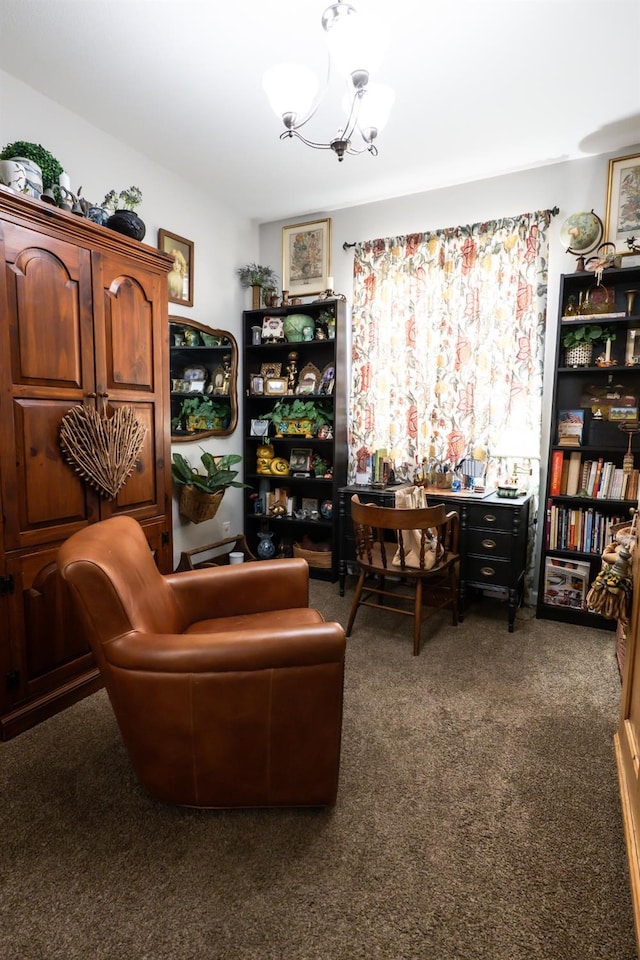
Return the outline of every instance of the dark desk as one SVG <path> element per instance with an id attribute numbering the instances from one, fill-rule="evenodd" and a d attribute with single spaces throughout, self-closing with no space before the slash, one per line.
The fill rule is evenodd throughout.
<path id="1" fill-rule="evenodd" d="M 468 491 L 454 492 L 449 489 L 426 488 L 429 505 L 443 503 L 458 513 L 460 520 L 460 550 L 461 558 L 459 604 L 461 622 L 472 591 L 479 589 L 502 593 L 508 597 L 508 630 L 513 633 L 516 611 L 522 599 L 527 558 L 527 544 L 531 495 L 515 499 L 501 498 L 494 494 L 475 494 Z M 354 537 L 350 511 L 351 497 L 357 493 L 362 502 L 372 502 L 382 506 L 394 506 L 397 486 L 378 488 L 354 485 L 339 488 L 339 578 L 340 596 L 344 595 L 345 581 L 349 564 L 355 564 Z"/>

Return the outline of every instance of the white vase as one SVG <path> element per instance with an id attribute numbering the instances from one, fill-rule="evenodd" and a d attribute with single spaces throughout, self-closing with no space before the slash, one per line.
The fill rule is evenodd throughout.
<path id="1" fill-rule="evenodd" d="M 31 159 L 22 157 L 11 158 L 25 169 L 26 181 L 26 188 L 23 192 L 39 200 L 43 191 L 43 181 L 41 167 Z"/>
<path id="2" fill-rule="evenodd" d="M 24 166 L 20 163 L 13 159 L 8 160 L 0 160 L 0 181 L 12 191 L 18 193 L 24 192 L 27 182 L 26 174 Z"/>

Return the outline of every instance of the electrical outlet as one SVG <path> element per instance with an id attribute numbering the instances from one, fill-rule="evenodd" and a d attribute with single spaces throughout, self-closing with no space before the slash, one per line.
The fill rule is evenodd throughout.
<path id="1" fill-rule="evenodd" d="M 222 525 L 222 531 L 223 537 L 229 537 L 231 533 L 231 528 L 230 521 L 224 521 Z"/>

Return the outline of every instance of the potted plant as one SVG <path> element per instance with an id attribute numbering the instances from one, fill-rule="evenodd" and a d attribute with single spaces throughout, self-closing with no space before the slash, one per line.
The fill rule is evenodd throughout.
<path id="1" fill-rule="evenodd" d="M 261 302 L 261 298 L 272 297 L 275 293 L 277 286 L 277 275 L 271 267 L 267 266 L 262 266 L 255 263 L 250 263 L 243 267 L 238 269 L 237 272 L 242 286 L 253 288 L 253 301 L 252 305 L 253 309 L 259 309 Z M 275 306 L 276 304 L 269 302 L 268 306 Z"/>
<path id="2" fill-rule="evenodd" d="M 277 436 L 288 435 L 303 435 L 312 437 L 320 426 L 329 425 L 333 422 L 334 413 L 331 404 L 296 397 L 295 399 L 279 399 L 274 405 L 271 411 L 265 414 L 265 419 L 271 420 L 274 425 Z"/>
<path id="3" fill-rule="evenodd" d="M 112 213 L 106 222 L 106 226 L 124 235 L 140 240 L 144 238 L 146 231 L 146 227 L 144 223 L 134 210 L 142 201 L 142 193 L 139 187 L 131 186 L 127 189 L 122 190 L 118 193 L 111 189 L 103 199 L 101 206 Z"/>
<path id="4" fill-rule="evenodd" d="M 181 429 L 189 431 L 197 431 L 213 429 L 224 429 L 228 424 L 230 416 L 230 408 L 229 403 L 204 395 L 198 395 L 194 397 L 188 397 L 183 400 L 178 414 L 171 422 L 174 433 Z"/>
<path id="5" fill-rule="evenodd" d="M 32 195 L 39 198 L 44 190 L 51 189 L 58 186 L 60 176 L 63 172 L 63 168 L 59 161 L 47 150 L 40 144 L 23 141 L 16 141 L 5 146 L 0 154 L 0 160 L 14 160 L 20 163 L 25 169 L 27 184 Z"/>
<path id="6" fill-rule="evenodd" d="M 248 485 L 236 480 L 239 472 L 232 468 L 242 460 L 241 455 L 233 454 L 215 456 L 204 450 L 200 458 L 206 473 L 202 473 L 190 465 L 189 461 L 180 453 L 173 454 L 171 471 L 173 480 L 180 488 L 180 497 L 179 510 L 180 514 L 195 523 L 214 518 L 225 492 L 229 487 L 244 488 Z"/>
<path id="7" fill-rule="evenodd" d="M 610 341 L 615 339 L 615 333 L 612 328 L 603 327 L 598 324 L 585 324 L 580 326 L 574 326 L 563 335 L 562 343 L 565 350 L 565 360 L 566 366 L 582 366 L 591 364 L 594 343 L 598 341 Z"/>

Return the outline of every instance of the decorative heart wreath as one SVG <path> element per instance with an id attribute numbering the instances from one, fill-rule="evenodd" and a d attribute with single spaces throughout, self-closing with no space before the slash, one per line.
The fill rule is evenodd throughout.
<path id="1" fill-rule="evenodd" d="M 111 418 L 102 417 L 94 407 L 77 406 L 73 408 L 62 418 L 59 441 L 63 454 L 82 478 L 98 490 L 103 497 L 113 500 L 134 470 L 148 429 L 138 420 L 132 407 L 118 408 Z"/>

